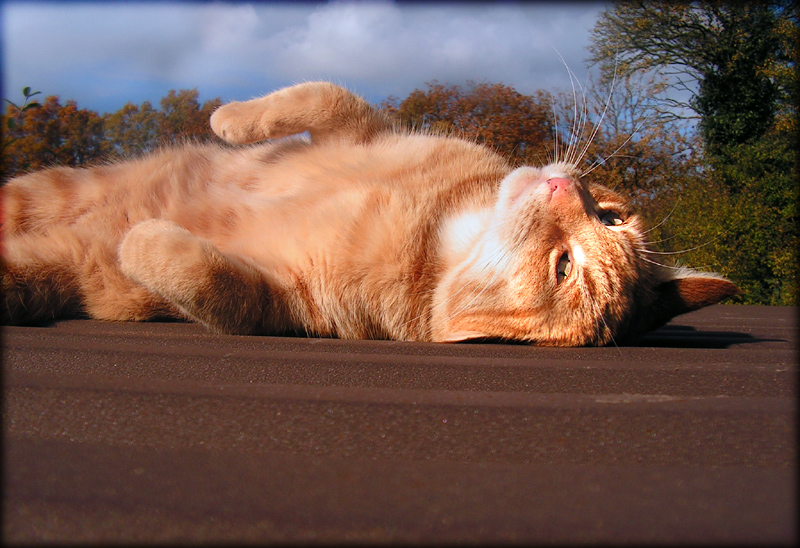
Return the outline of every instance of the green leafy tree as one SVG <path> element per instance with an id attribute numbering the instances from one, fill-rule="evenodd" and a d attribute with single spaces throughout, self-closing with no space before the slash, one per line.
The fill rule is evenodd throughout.
<path id="1" fill-rule="evenodd" d="M 717 24 L 719 28 L 717 47 L 708 52 L 708 62 L 712 68 L 704 73 L 693 105 L 701 117 L 701 129 L 708 151 L 715 155 L 719 155 L 730 147 L 750 142 L 763 136 L 774 121 L 779 93 L 777 84 L 769 75 L 769 69 L 781 54 L 779 37 L 776 31 L 776 16 L 772 5 L 757 4 L 731 4 L 730 8 L 716 10 Z"/>
<path id="2" fill-rule="evenodd" d="M 217 98 L 206 102 L 201 105 L 198 101 L 198 92 L 196 88 L 189 90 L 170 90 L 167 96 L 161 99 L 161 114 L 159 130 L 159 135 L 162 140 L 169 141 L 176 141 L 187 139 L 209 140 L 213 139 L 214 135 L 210 128 L 209 119 L 214 110 L 221 105 L 221 100 Z"/>
<path id="3" fill-rule="evenodd" d="M 700 116 L 714 114 L 719 106 L 709 110 L 713 102 L 700 98 L 705 94 L 713 94 L 718 102 L 738 103 L 742 111 L 768 112 L 770 104 L 785 95 L 788 75 L 793 65 L 791 57 L 796 54 L 797 6 L 788 0 L 749 3 L 716 1 L 684 2 L 627 0 L 602 13 L 592 32 L 592 40 L 589 49 L 591 62 L 599 64 L 606 79 L 611 79 L 616 70 L 621 73 L 657 70 L 669 78 L 670 86 L 679 93 L 665 97 L 661 105 L 665 111 L 680 112 L 684 109 L 694 110 Z M 719 95 L 719 89 L 734 84 L 739 85 L 743 91 L 728 89 L 729 96 Z M 766 105 L 755 104 L 759 97 L 766 101 Z M 777 74 L 784 75 L 776 81 Z"/>
<path id="4" fill-rule="evenodd" d="M 796 254 L 798 242 L 797 219 L 797 71 L 797 5 L 786 1 L 755 3 L 697 2 L 689 3 L 628 1 L 617 4 L 601 16 L 593 32 L 591 51 L 593 61 L 599 63 L 607 80 L 614 69 L 621 74 L 660 72 L 674 91 L 683 91 L 689 100 L 663 100 L 658 107 L 683 117 L 688 110 L 699 119 L 699 134 L 702 139 L 697 176 L 674 181 L 653 198 L 664 203 L 671 191 L 676 206 L 670 221 L 671 245 L 688 251 L 682 259 L 718 270 L 734 279 L 745 291 L 742 302 L 773 304 L 796 304 L 798 300 Z"/>

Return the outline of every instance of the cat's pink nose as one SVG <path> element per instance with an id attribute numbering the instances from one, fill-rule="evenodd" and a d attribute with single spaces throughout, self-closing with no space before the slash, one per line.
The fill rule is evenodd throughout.
<path id="1" fill-rule="evenodd" d="M 564 178 L 552 178 L 547 180 L 547 184 L 549 185 L 552 197 L 556 198 L 565 194 L 572 185 L 573 183 L 570 179 Z"/>

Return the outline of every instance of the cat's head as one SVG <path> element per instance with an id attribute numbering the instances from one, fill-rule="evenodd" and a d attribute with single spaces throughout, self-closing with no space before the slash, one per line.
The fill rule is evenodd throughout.
<path id="1" fill-rule="evenodd" d="M 658 265 L 649 254 L 643 223 L 625 199 L 605 187 L 581 183 L 574 166 L 559 162 L 543 168 L 521 167 L 502 180 L 493 210 L 484 214 L 479 231 L 457 265 L 450 269 L 436 293 L 432 322 L 433 340 L 453 342 L 474 339 L 502 339 L 561 346 L 621 344 L 635 340 L 640 335 L 663 324 L 677 315 L 713 304 L 738 292 L 736 285 L 716 275 Z"/>

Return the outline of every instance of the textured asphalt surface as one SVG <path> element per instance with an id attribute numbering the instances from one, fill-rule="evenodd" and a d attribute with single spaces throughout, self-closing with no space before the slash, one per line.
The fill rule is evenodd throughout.
<path id="1" fill-rule="evenodd" d="M 716 306 L 678 318 L 634 347 L 556 349 L 509 345 L 448 345 L 211 335 L 198 325 L 178 323 L 121 324 L 67 320 L 44 327 L 2 327 L 4 460 L 3 539 L 7 542 L 254 542 L 555 543 L 594 542 L 796 543 L 798 308 Z"/>

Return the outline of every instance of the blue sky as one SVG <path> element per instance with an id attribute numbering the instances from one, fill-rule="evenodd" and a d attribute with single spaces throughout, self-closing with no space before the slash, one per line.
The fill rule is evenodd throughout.
<path id="1" fill-rule="evenodd" d="M 324 79 L 342 84 L 376 102 L 390 95 L 401 97 L 433 80 L 461 85 L 468 80 L 505 83 L 528 95 L 540 89 L 551 91 L 570 89 L 569 77 L 559 53 L 582 82 L 586 79 L 586 61 L 590 32 L 600 12 L 610 4 L 590 2 L 408 3 L 376 2 L 88 2 L 5 2 L 2 8 L 3 97 L 19 100 L 21 87 L 30 86 L 46 95 L 55 95 L 101 113 L 115 111 L 129 101 L 138 104 L 145 100 L 155 103 L 171 89 L 198 88 L 201 101 L 217 97 L 227 100 L 245 100 L 300 81 Z"/>

